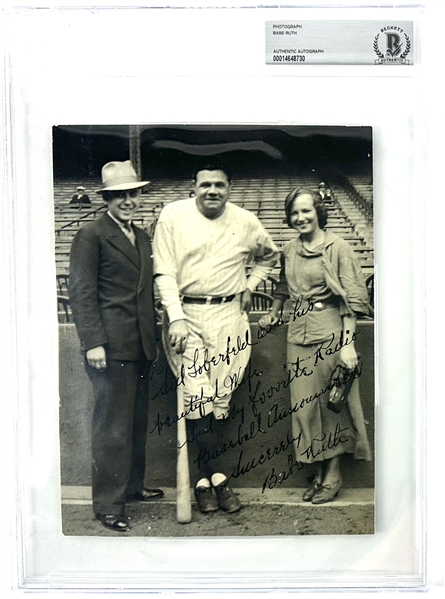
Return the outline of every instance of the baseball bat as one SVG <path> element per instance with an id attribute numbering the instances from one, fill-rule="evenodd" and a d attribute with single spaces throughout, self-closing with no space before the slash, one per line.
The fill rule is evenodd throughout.
<path id="1" fill-rule="evenodd" d="M 183 415 L 184 411 L 183 390 L 182 385 L 178 385 L 177 390 L 177 411 L 178 415 L 177 428 L 177 475 L 176 479 L 177 507 L 177 521 L 184 524 L 189 523 L 192 518 L 190 488 L 190 475 L 188 457 L 186 425 L 185 418 Z"/>

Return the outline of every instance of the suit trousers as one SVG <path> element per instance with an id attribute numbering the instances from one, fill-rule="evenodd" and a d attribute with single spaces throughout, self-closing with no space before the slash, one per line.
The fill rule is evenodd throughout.
<path id="1" fill-rule="evenodd" d="M 143 488 L 146 462 L 146 447 L 149 392 L 149 376 L 151 363 L 145 359 L 140 361 L 123 361 L 108 359 L 107 369 L 98 372 L 86 363 L 86 369 L 93 386 L 95 400 L 92 429 L 92 489 L 94 514 L 103 514 L 125 515 L 126 496 L 139 491 Z"/>

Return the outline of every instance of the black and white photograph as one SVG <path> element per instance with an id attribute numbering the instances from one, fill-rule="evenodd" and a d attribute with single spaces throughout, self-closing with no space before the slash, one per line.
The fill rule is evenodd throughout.
<path id="1" fill-rule="evenodd" d="M 55 251 L 59 355 L 61 530 L 65 536 L 156 537 L 253 537 L 319 535 L 371 535 L 375 533 L 375 431 L 373 130 L 365 121 L 362 126 L 316 125 L 214 125 L 190 124 L 56 125 L 52 131 Z"/>
<path id="2" fill-rule="evenodd" d="M 263 5 L 251 0 L 225 2 L 121 3 L 112 0 L 26 3 L 10 0 L 0 7 L 0 53 L 2 57 L 1 195 L 2 467 L 3 536 L 0 584 L 3 597 L 26 593 L 130 597 L 135 594 L 230 596 L 300 594 L 332 597 L 340 592 L 443 596 L 443 518 L 440 459 L 443 421 L 439 246 L 442 236 L 440 185 L 443 109 L 439 93 L 443 4 L 435 0 L 374 4 L 360 0 Z"/>

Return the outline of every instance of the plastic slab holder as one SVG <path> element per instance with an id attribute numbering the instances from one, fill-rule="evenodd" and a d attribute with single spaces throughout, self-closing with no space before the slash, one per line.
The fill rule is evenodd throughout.
<path id="1" fill-rule="evenodd" d="M 75 591 L 85 594 L 153 592 L 178 593 L 433 591 L 441 584 L 435 479 L 429 471 L 440 469 L 437 418 L 426 414 L 425 296 L 426 251 L 440 220 L 428 213 L 431 197 L 426 183 L 435 158 L 428 151 L 427 122 L 433 135 L 435 61 L 440 54 L 432 45 L 439 38 L 440 4 L 426 0 L 420 4 L 396 2 L 387 7 L 358 2 L 295 3 L 280 8 L 233 2 L 211 7 L 199 2 L 173 6 L 98 4 L 87 7 L 75 1 L 65 4 L 5 2 L 1 10 L 0 34 L 4 72 L 2 84 L 2 153 L 3 322 L 5 332 L 5 476 L 9 493 L 3 493 L 3 515 L 10 514 L 11 537 L 3 536 L 12 557 L 12 573 L 6 566 L 9 593 Z M 361 461 L 348 454 L 341 458 L 343 486 L 333 501 L 320 505 L 301 501 L 311 473 L 301 457 L 313 455 L 315 462 L 352 436 L 338 425 L 322 441 L 314 434 L 313 444 L 298 447 L 298 429 L 290 429 L 298 409 L 288 390 L 295 379 L 310 374 L 298 360 L 289 368 L 286 338 L 289 325 L 301 316 L 302 307 L 285 305 L 280 323 L 267 329 L 257 324 L 270 308 L 280 267 L 257 289 L 250 315 L 251 336 L 228 350 L 233 356 L 251 347 L 250 371 L 234 394 L 224 458 L 230 466 L 230 482 L 242 504 L 241 512 L 200 514 L 190 489 L 191 515 L 189 523 L 178 523 L 176 390 L 162 346 L 150 379 L 146 487 L 161 487 L 166 495 L 146 503 L 127 503 L 131 532 L 115 534 L 94 518 L 91 495 L 91 425 L 94 400 L 70 307 L 69 272 L 71 240 L 77 230 L 105 214 L 100 194 L 102 164 L 131 159 L 138 177 L 150 181 L 133 222 L 152 237 L 164 206 L 176 200 L 191 200 L 198 193 L 192 175 L 197 160 L 220 160 L 232 170 L 230 202 L 255 214 L 281 250 L 296 233 L 284 223 L 284 197 L 297 186 L 329 190 L 323 201 L 328 213 L 327 230 L 346 240 L 362 273 L 373 309 L 339 347 L 319 350 L 319 361 L 355 341 L 362 365 L 357 372 L 363 415 L 355 413 L 370 442 L 371 460 Z M 190 225 L 190 246 L 197 250 L 206 232 Z M 193 443 L 188 443 L 191 482 L 198 468 Z M 91 203 L 69 203 L 79 196 L 77 186 L 84 187 Z M 308 306 L 312 313 L 330 308 L 319 302 Z M 427 446 L 433 463 L 426 469 Z"/>

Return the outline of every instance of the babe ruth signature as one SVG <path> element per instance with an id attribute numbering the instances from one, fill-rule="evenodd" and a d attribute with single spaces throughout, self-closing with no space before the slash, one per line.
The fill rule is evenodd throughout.
<path id="1" fill-rule="evenodd" d="M 348 437 L 341 434 L 348 430 L 348 427 L 341 428 L 338 422 L 334 431 L 328 434 L 324 433 L 322 438 L 315 437 L 304 451 L 300 451 L 300 455 L 315 458 L 324 452 L 334 448 L 340 444 L 348 442 Z M 300 471 L 303 467 L 303 463 L 296 459 L 293 454 L 289 454 L 288 459 L 288 469 L 276 473 L 273 466 L 267 475 L 262 486 L 262 494 L 267 489 L 273 489 L 277 484 L 281 484 L 291 476 L 295 468 Z M 293 449 L 299 448 L 301 440 L 302 432 L 298 436 L 293 439 Z M 315 445 L 321 443 L 321 448 L 314 449 Z"/>
<path id="2" fill-rule="evenodd" d="M 275 468 L 273 466 L 270 471 L 267 475 L 263 483 L 261 491 L 263 495 L 267 489 L 271 489 L 275 488 L 277 484 L 281 484 L 287 480 L 294 472 L 296 467 L 296 471 L 302 470 L 304 466 L 302 462 L 296 460 L 293 453 L 288 455 L 288 468 L 278 473 L 275 472 Z"/>

